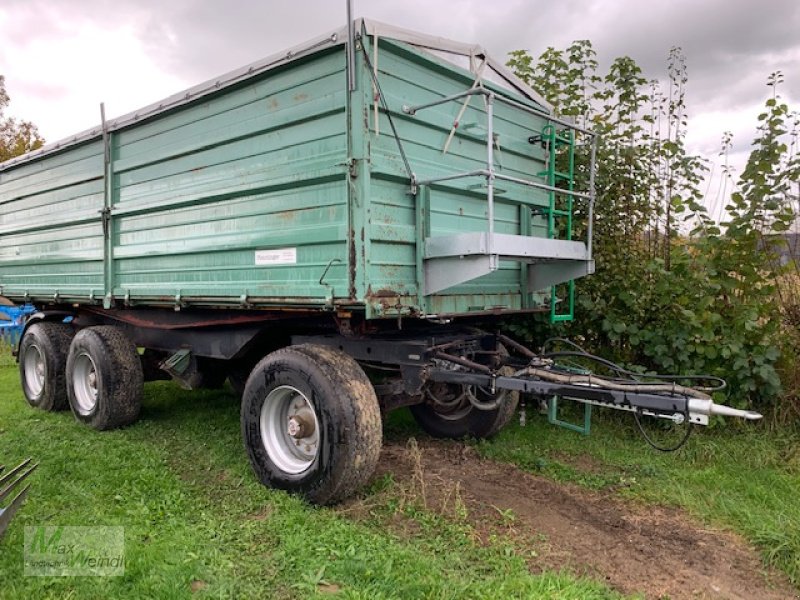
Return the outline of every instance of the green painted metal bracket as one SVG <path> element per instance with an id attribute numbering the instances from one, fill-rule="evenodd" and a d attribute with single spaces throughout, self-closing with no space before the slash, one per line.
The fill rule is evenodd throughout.
<path id="1" fill-rule="evenodd" d="M 592 404 L 584 404 L 584 418 L 582 426 L 558 419 L 558 397 L 554 396 L 548 399 L 548 423 L 585 435 L 590 435 L 591 424 Z"/>
<path id="2" fill-rule="evenodd" d="M 184 373 L 191 363 L 191 351 L 188 349 L 181 349 L 172 355 L 162 363 L 162 369 L 169 372 L 173 371 L 179 374 Z"/>

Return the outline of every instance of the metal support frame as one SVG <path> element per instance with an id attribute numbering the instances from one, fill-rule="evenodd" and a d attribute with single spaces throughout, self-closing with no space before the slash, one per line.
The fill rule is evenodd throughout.
<path id="1" fill-rule="evenodd" d="M 10 523 L 11 519 L 18 510 L 27 496 L 30 489 L 30 483 L 26 484 L 26 480 L 38 466 L 38 463 L 31 465 L 31 459 L 27 459 L 18 466 L 3 474 L 5 467 L 0 465 L 0 502 L 0 538 L 1 540 Z M 3 507 L 5 500 L 14 494 L 16 494 L 7 506 Z"/>
<path id="2" fill-rule="evenodd" d="M 105 291 L 103 302 L 104 308 L 110 308 L 113 304 L 114 275 L 113 260 L 113 245 L 114 237 L 112 212 L 113 208 L 113 161 L 111 143 L 112 135 L 107 125 L 104 102 L 100 106 L 103 149 L 103 184 L 104 188 L 103 207 L 100 212 L 104 239 L 104 258 L 103 262 L 104 270 L 104 283 Z"/>
<path id="3" fill-rule="evenodd" d="M 353 92 L 355 89 L 355 47 L 354 49 L 355 39 L 354 22 L 352 16 L 352 0 L 347 0 L 346 5 L 347 9 L 347 62 L 348 84 L 348 91 Z"/>
<path id="4" fill-rule="evenodd" d="M 583 427 L 557 420 L 557 397 L 589 405 L 594 405 L 681 421 L 688 416 L 690 424 L 707 424 L 709 415 L 722 415 L 757 420 L 761 415 L 716 404 L 711 400 L 684 394 L 632 389 L 597 384 L 563 383 L 542 379 L 521 369 L 513 375 L 501 374 L 504 364 L 515 369 L 538 357 L 533 351 L 504 337 L 478 331 L 467 331 L 454 328 L 435 331 L 427 330 L 424 334 L 402 333 L 381 336 L 305 335 L 291 336 L 292 344 L 320 344 L 339 350 L 364 363 L 390 365 L 399 368 L 398 375 L 407 394 L 418 394 L 428 381 L 480 387 L 491 390 L 510 390 L 549 398 L 550 421 L 588 435 L 590 429 L 591 407 L 585 409 Z M 498 341 L 517 354 L 526 358 L 500 357 L 497 351 Z M 493 360 L 480 363 L 473 357 L 494 355 Z"/>
<path id="5" fill-rule="evenodd" d="M 552 396 L 548 401 L 548 423 L 585 435 L 590 435 L 591 427 L 592 403 L 584 403 L 584 417 L 582 426 L 565 421 L 558 418 L 558 396 Z"/>

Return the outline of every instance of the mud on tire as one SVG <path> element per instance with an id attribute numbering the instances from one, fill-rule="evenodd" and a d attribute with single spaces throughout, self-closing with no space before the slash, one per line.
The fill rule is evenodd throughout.
<path id="1" fill-rule="evenodd" d="M 315 504 L 331 504 L 349 497 L 367 482 L 377 463 L 382 442 L 382 424 L 378 402 L 372 385 L 356 361 L 340 351 L 317 345 L 306 344 L 285 348 L 271 353 L 256 365 L 247 381 L 242 402 L 241 421 L 243 439 L 253 470 L 264 485 L 299 494 Z"/>
<path id="2" fill-rule="evenodd" d="M 28 328 L 19 346 L 19 362 L 20 378 L 24 395 L 31 406 L 47 411 L 65 410 L 68 406 L 65 372 L 68 352 L 74 331 L 70 325 L 56 322 L 36 322 Z"/>
<path id="3" fill-rule="evenodd" d="M 132 424 L 137 420 L 140 412 L 143 388 L 143 375 L 141 361 L 134 345 L 118 328 L 111 326 L 97 326 L 84 329 L 76 334 L 71 343 L 66 369 L 69 404 L 76 419 L 98 430 L 109 430 Z"/>

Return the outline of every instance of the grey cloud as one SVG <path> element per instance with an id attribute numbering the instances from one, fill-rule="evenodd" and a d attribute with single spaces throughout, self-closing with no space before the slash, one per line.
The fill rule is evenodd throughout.
<path id="1" fill-rule="evenodd" d="M 783 95 L 800 100 L 800 2 L 793 0 L 673 0 L 669 2 L 644 2 L 640 0 L 535 2 L 530 0 L 498 0 L 493 3 L 477 0 L 356 0 L 356 14 L 459 40 L 481 43 L 502 60 L 510 50 L 525 48 L 537 56 L 548 46 L 565 47 L 572 39 L 591 39 L 603 64 L 620 55 L 630 55 L 643 67 L 646 77 L 665 77 L 667 52 L 674 45 L 682 46 L 687 56 L 689 75 L 687 94 L 690 117 L 718 109 L 729 110 L 758 104 L 768 93 L 764 83 L 769 72 L 781 68 L 787 77 Z M 0 11 L 11 11 L 16 22 L 25 24 L 8 33 L 0 52 L 0 73 L 5 62 L 13 60 L 12 48 L 34 47 L 36 39 L 51 37 L 78 22 L 89 21 L 110 26 L 124 22 L 134 24 L 149 54 L 164 70 L 194 84 L 293 45 L 345 23 L 345 0 L 248 1 L 176 0 L 84 0 L 78 3 L 59 3 L 43 0 L 3 0 Z"/>

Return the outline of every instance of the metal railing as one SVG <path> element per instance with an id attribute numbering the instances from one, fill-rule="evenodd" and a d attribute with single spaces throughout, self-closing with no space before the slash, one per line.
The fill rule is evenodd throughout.
<path id="1" fill-rule="evenodd" d="M 496 180 L 502 180 L 557 194 L 588 200 L 587 247 L 587 258 L 592 259 L 593 222 L 594 204 L 596 199 L 595 184 L 595 165 L 599 135 L 592 131 L 481 87 L 475 87 L 456 94 L 443 97 L 433 101 L 413 106 L 403 105 L 402 112 L 411 116 L 422 110 L 448 103 L 473 95 L 481 95 L 485 97 L 486 105 L 486 125 L 487 133 L 486 168 L 412 181 L 412 189 L 433 184 L 457 179 L 480 176 L 486 178 L 487 186 L 487 209 L 489 244 L 494 230 L 494 188 Z M 556 124 L 576 132 L 579 132 L 591 138 L 589 173 L 589 188 L 587 192 L 581 192 L 560 188 L 539 182 L 498 173 L 494 167 L 494 104 L 496 100 L 542 118 L 551 124 Z M 551 160 L 555 161 L 555 148 L 550 148 Z"/>

